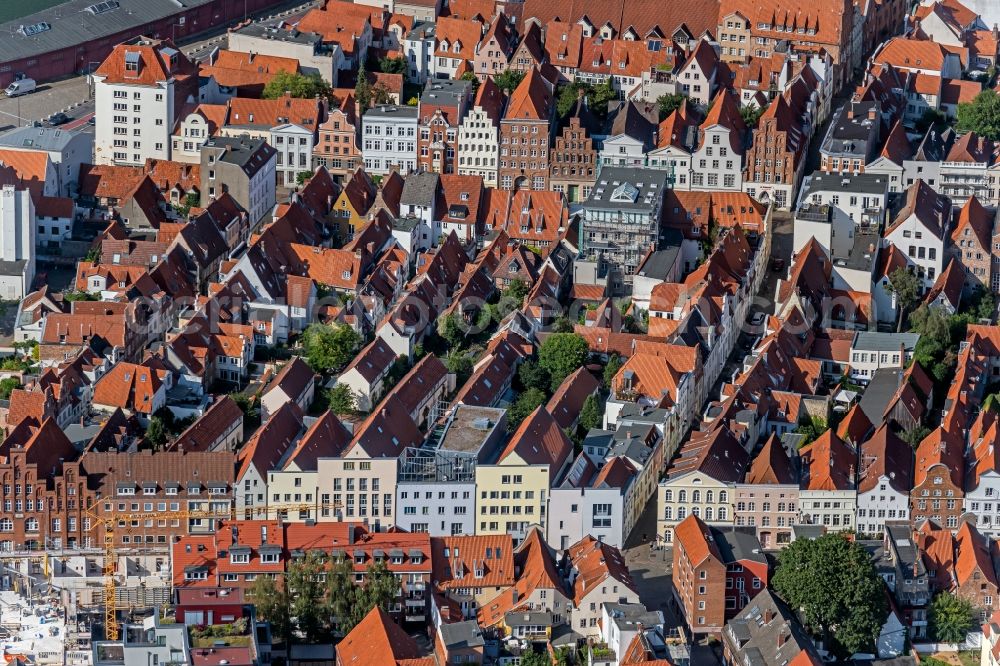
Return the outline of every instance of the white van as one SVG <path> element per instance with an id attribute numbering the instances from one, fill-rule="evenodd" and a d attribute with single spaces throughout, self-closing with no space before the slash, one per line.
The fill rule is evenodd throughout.
<path id="1" fill-rule="evenodd" d="M 25 78 L 11 83 L 5 90 L 6 95 L 9 97 L 14 97 L 33 92 L 37 86 L 35 79 Z"/>

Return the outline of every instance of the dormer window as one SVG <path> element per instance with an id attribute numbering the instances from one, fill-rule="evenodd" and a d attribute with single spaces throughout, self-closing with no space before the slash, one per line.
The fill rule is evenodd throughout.
<path id="1" fill-rule="evenodd" d="M 262 564 L 277 564 L 279 561 L 279 557 L 278 553 L 274 552 L 269 552 L 260 554 L 260 559 Z"/>
<path id="2" fill-rule="evenodd" d="M 249 553 L 241 551 L 230 551 L 230 559 L 231 563 L 236 564 L 249 564 Z"/>

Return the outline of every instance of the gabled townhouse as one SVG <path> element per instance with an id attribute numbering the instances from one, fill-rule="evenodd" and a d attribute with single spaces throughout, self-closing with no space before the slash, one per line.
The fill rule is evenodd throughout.
<path id="1" fill-rule="evenodd" d="M 564 565 L 568 571 L 566 579 L 568 589 L 572 591 L 573 606 L 571 624 L 575 631 L 585 636 L 599 637 L 601 633 L 600 623 L 604 606 L 609 603 L 626 604 L 639 604 L 638 586 L 631 577 L 624 557 L 618 547 L 588 535 L 565 550 Z"/>
<path id="2" fill-rule="evenodd" d="M 546 24 L 544 30 L 544 47 L 548 63 L 555 67 L 560 75 L 560 83 L 571 82 L 575 80 L 577 70 L 581 64 L 583 37 L 583 26 L 576 22 L 553 19 Z"/>
<path id="3" fill-rule="evenodd" d="M 382 397 L 385 380 L 396 361 L 397 354 L 382 337 L 377 338 L 360 351 L 337 378 L 337 383 L 347 386 L 354 397 L 356 408 L 365 413 L 372 411 Z"/>
<path id="4" fill-rule="evenodd" d="M 477 535 L 510 533 L 518 544 L 529 536 L 532 525 L 540 525 L 543 535 L 549 520 L 548 509 L 550 489 L 557 484 L 572 460 L 573 444 L 544 407 L 538 407 L 533 413 L 524 419 L 512 436 L 511 440 L 493 464 L 476 466 L 476 481 L 478 516 Z"/>
<path id="5" fill-rule="evenodd" d="M 550 156 L 550 186 L 552 191 L 563 193 L 568 203 L 581 203 L 589 197 L 596 179 L 598 170 L 598 157 L 596 137 L 602 135 L 598 120 L 588 107 L 585 96 L 581 96 L 569 114 L 560 119 L 553 141 Z"/>
<path id="6" fill-rule="evenodd" d="M 736 484 L 733 503 L 734 523 L 737 527 L 754 526 L 762 548 L 767 549 L 782 548 L 792 542 L 792 526 L 799 522 L 799 474 L 795 464 L 776 435 L 772 434 L 768 438 L 763 447 L 753 460 L 743 481 Z"/>
<path id="7" fill-rule="evenodd" d="M 900 612 L 902 622 L 912 639 L 925 638 L 928 634 L 927 607 L 931 599 L 931 585 L 924 559 L 918 548 L 914 531 L 909 521 L 886 521 L 884 528 L 882 557 L 875 561 L 876 570 L 885 582 L 894 603 Z"/>
<path id="8" fill-rule="evenodd" d="M 903 252 L 921 280 L 924 289 L 929 289 L 944 269 L 946 236 L 950 223 L 952 202 L 947 196 L 939 194 L 920 179 L 906 190 L 904 204 L 884 233 L 884 245 L 894 245 Z"/>
<path id="9" fill-rule="evenodd" d="M 677 70 L 676 79 L 680 85 L 680 91 L 686 96 L 699 104 L 707 106 L 715 94 L 715 90 L 719 84 L 718 75 L 720 70 L 719 55 L 715 46 L 706 38 L 699 41 L 686 61 Z"/>
<path id="10" fill-rule="evenodd" d="M 303 414 L 295 404 L 286 403 L 274 412 L 251 436 L 240 450 L 237 459 L 236 483 L 234 495 L 236 514 L 245 520 L 267 518 L 269 499 L 267 483 L 269 474 L 295 445 L 303 431 Z"/>
<path id="11" fill-rule="evenodd" d="M 626 167 L 644 167 L 647 162 L 647 155 L 654 146 L 658 117 L 658 107 L 651 103 L 627 100 L 612 112 L 609 130 L 603 141 L 599 157 L 599 165 L 603 167 L 609 166 Z"/>
<path id="12" fill-rule="evenodd" d="M 320 458 L 317 464 L 321 518 L 326 504 L 336 509 L 338 520 L 352 520 L 360 518 L 374 524 L 376 532 L 383 526 L 395 525 L 396 516 L 395 505 L 399 458 L 410 447 L 419 447 L 425 439 L 405 407 L 397 397 L 390 395 L 355 429 L 353 441 L 339 457 Z"/>
<path id="13" fill-rule="evenodd" d="M 313 151 L 313 166 L 324 166 L 338 183 L 353 172 L 362 164 L 361 138 L 361 121 L 357 116 L 356 105 L 353 95 L 348 94 L 342 98 L 339 105 L 332 105 L 325 119 L 318 125 L 316 142 Z"/>
<path id="14" fill-rule="evenodd" d="M 168 444 L 167 450 L 192 451 L 190 452 L 223 450 L 234 451 L 244 440 L 244 414 L 237 404 L 228 396 L 223 396 L 215 401 L 189 426 L 172 442 Z"/>
<path id="15" fill-rule="evenodd" d="M 860 459 L 857 506 L 857 532 L 872 535 L 884 534 L 887 522 L 896 521 L 909 521 L 909 497 L 913 482 L 913 451 L 909 444 L 902 440 L 887 424 L 882 424 L 871 437 L 860 445 Z"/>
<path id="16" fill-rule="evenodd" d="M 172 386 L 172 379 L 169 372 L 165 372 L 143 365 L 138 365 L 122 361 L 115 365 L 97 381 L 94 387 L 93 408 L 99 411 L 112 412 L 118 409 L 124 410 L 126 415 L 133 414 L 145 422 L 166 405 L 166 393 Z"/>
<path id="17" fill-rule="evenodd" d="M 302 423 L 309 426 L 298 440 L 285 450 L 267 473 L 267 516 L 286 522 L 318 521 L 341 515 L 338 507 L 320 501 L 319 490 L 321 482 L 318 473 L 318 459 L 340 456 L 351 441 L 351 435 L 337 417 L 328 410 L 316 419 L 306 418 Z"/>
<path id="18" fill-rule="evenodd" d="M 435 23 L 435 43 L 431 71 L 434 79 L 447 80 L 456 80 L 461 68 L 476 58 L 478 46 L 483 38 L 484 25 L 476 20 L 447 17 L 439 17 Z"/>
<path id="19" fill-rule="evenodd" d="M 955 225 L 950 234 L 951 243 L 947 250 L 948 254 L 958 262 L 964 272 L 964 290 L 970 292 L 979 286 L 991 290 L 993 283 L 993 259 L 992 240 L 996 217 L 995 213 L 990 213 L 979 201 L 976 197 L 972 196 L 963 205 L 955 221 Z"/>
<path id="20" fill-rule="evenodd" d="M 930 520 L 944 529 L 953 530 L 958 528 L 960 518 L 964 510 L 963 505 L 965 485 L 964 442 L 960 434 L 947 427 L 942 427 L 934 430 L 917 446 L 913 488 L 910 494 L 910 514 L 912 523 L 919 524 L 925 520 Z"/>
<path id="21" fill-rule="evenodd" d="M 500 188 L 506 190 L 530 189 L 535 190 L 549 190 L 550 148 L 553 128 L 551 122 L 554 109 L 552 86 L 535 67 L 531 67 L 511 96 L 500 124 L 500 158 L 498 174 Z"/>
<path id="22" fill-rule="evenodd" d="M 370 176 L 364 168 L 359 168 L 349 176 L 334 204 L 333 215 L 340 218 L 339 233 L 339 238 L 345 243 L 353 239 L 355 234 L 363 227 L 367 220 L 368 213 L 374 203 L 377 193 L 377 189 Z"/>
<path id="23" fill-rule="evenodd" d="M 968 437 L 969 452 L 966 456 L 968 468 L 965 481 L 966 491 L 963 503 L 964 514 L 973 517 L 978 530 L 990 538 L 994 538 L 1000 530 L 1000 507 L 998 503 L 1000 488 L 1000 468 L 994 443 L 998 426 L 996 414 L 991 410 L 985 409 L 978 414 L 969 430 Z"/>
<path id="24" fill-rule="evenodd" d="M 299 19 L 295 32 L 317 34 L 321 45 L 329 50 L 338 50 L 343 57 L 336 63 L 339 70 L 349 70 L 356 69 L 367 60 L 368 49 L 372 46 L 374 38 L 373 18 L 382 12 L 360 4 L 349 7 L 318 7 L 309 11 Z M 299 56 L 300 68 L 305 69 L 302 65 L 303 58 Z M 328 72 L 320 72 L 325 77 Z M 383 28 L 380 23 L 377 28 Z M 331 76 L 337 76 L 334 71 Z"/>
<path id="25" fill-rule="evenodd" d="M 950 198 L 953 205 L 958 206 L 964 205 L 969 197 L 976 196 L 982 203 L 993 206 L 998 202 L 998 191 L 995 187 L 998 165 L 995 153 L 997 145 L 991 140 L 971 131 L 958 137 L 945 157 L 940 167 L 941 178 L 940 189 L 942 195 Z"/>
<path id="26" fill-rule="evenodd" d="M 563 549 L 589 535 L 596 535 L 602 542 L 617 548 L 623 547 L 638 519 L 642 505 L 637 481 L 640 471 L 624 456 L 605 459 L 599 468 L 589 455 L 579 454 L 560 483 L 551 488 L 549 496 L 549 511 L 551 515 L 547 528 L 547 541 Z"/>
<path id="27" fill-rule="evenodd" d="M 915 526 L 916 542 L 928 573 L 931 586 L 934 591 L 954 594 L 965 598 L 979 614 L 981 619 L 988 617 L 996 608 L 999 580 L 994 562 L 990 542 L 970 522 L 963 522 L 956 533 L 946 528 L 942 529 L 932 521 L 922 521 Z"/>
<path id="28" fill-rule="evenodd" d="M 695 635 L 721 635 L 725 622 L 747 606 L 767 585 L 769 574 L 767 559 L 760 551 L 760 545 L 751 530 L 730 528 L 726 530 L 712 528 L 693 514 L 677 524 L 673 550 L 673 597 L 682 613 L 687 629 Z"/>
<path id="29" fill-rule="evenodd" d="M 857 451 L 831 430 L 827 430 L 816 441 L 799 450 L 802 469 L 800 484 L 800 511 L 803 522 L 814 525 L 822 525 L 829 531 L 855 531 L 857 510 Z"/>
<path id="30" fill-rule="evenodd" d="M 517 39 L 513 22 L 501 11 L 494 16 L 483 17 L 490 21 L 489 26 L 482 38 L 475 47 L 472 70 L 481 83 L 485 83 L 490 77 L 494 77 L 505 71 L 514 52 Z"/>
<path id="31" fill-rule="evenodd" d="M 735 485 L 743 480 L 750 461 L 749 453 L 725 423 L 720 423 L 706 431 L 693 431 L 690 438 L 682 443 L 677 456 L 669 465 L 657 489 L 657 535 L 668 543 L 676 541 L 675 529 L 689 515 L 710 524 L 731 525 L 733 521 L 732 510 Z"/>
<path id="32" fill-rule="evenodd" d="M 527 73 L 534 68 L 541 68 L 545 60 L 545 55 L 541 25 L 536 22 L 525 22 L 525 30 L 513 53 L 508 60 L 508 70 Z"/>
<path id="33" fill-rule="evenodd" d="M 419 101 L 418 108 L 417 169 L 444 174 L 454 173 L 458 164 L 457 155 L 459 128 L 473 103 L 472 82 L 463 80 L 451 79 L 439 80 L 435 79 L 426 85 Z"/>
<path id="34" fill-rule="evenodd" d="M 747 129 L 740 113 L 738 103 L 735 96 L 723 90 L 715 99 L 699 129 L 697 148 L 692 152 L 690 181 L 692 190 L 704 187 L 711 189 L 742 190 L 742 181 L 743 159 Z"/>
<path id="35" fill-rule="evenodd" d="M 294 403 L 304 413 L 308 412 L 313 399 L 316 375 L 304 360 L 298 357 L 294 357 L 286 363 L 264 388 L 260 397 L 261 419 L 266 421 L 275 410 L 287 403 Z"/>
<path id="36" fill-rule="evenodd" d="M 475 243 L 477 239 L 483 236 L 482 222 L 485 212 L 482 208 L 484 196 L 484 182 L 480 175 L 462 175 L 449 173 L 441 175 L 439 197 L 435 222 L 444 236 L 449 237 L 454 233 L 461 245 L 469 246 Z"/>
<path id="37" fill-rule="evenodd" d="M 498 187 L 499 143 L 499 127 L 506 100 L 501 90 L 496 85 L 491 77 L 487 77 L 480 85 L 471 108 L 459 127 L 458 134 L 458 175 L 476 175 L 482 177 L 485 187 Z"/>

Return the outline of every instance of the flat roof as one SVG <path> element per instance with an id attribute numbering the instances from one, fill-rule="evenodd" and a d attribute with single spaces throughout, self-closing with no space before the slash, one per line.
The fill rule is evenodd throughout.
<path id="1" fill-rule="evenodd" d="M 868 194 L 885 195 L 888 190 L 888 176 L 883 174 L 864 173 L 851 175 L 832 173 L 815 172 L 804 178 L 800 198 L 803 203 L 808 203 L 808 195 L 814 192 L 841 192 L 857 194 Z"/>
<path id="2" fill-rule="evenodd" d="M 221 3 L 217 0 L 186 0 L 183 4 L 173 0 L 115 0 L 118 6 L 96 13 L 87 9 L 93 5 L 101 4 L 101 0 L 67 0 L 67 1 L 0 24 L 0 32 L 4 37 L 0 42 L 0 62 L 14 61 L 65 49 L 81 44 L 127 31 L 139 32 L 139 28 L 177 14 L 183 13 L 200 6 Z M 45 24 L 48 28 L 32 33 L 29 27 Z M 22 26 L 28 30 L 18 31 Z"/>
<path id="3" fill-rule="evenodd" d="M 504 410 L 498 408 L 461 405 L 457 405 L 438 450 L 461 452 L 473 452 L 479 450 L 504 414 Z"/>
<path id="4" fill-rule="evenodd" d="M 420 97 L 420 103 L 441 106 L 459 106 L 462 97 L 470 95 L 472 82 L 467 80 L 445 79 L 431 79 L 427 83 Z"/>
<path id="5" fill-rule="evenodd" d="M 668 173 L 664 170 L 633 167 L 603 167 L 589 197 L 584 205 L 585 209 L 593 208 L 598 209 L 612 208 L 618 210 L 651 211 L 657 208 L 660 204 L 668 183 Z"/>
<path id="6" fill-rule="evenodd" d="M 266 25 L 258 23 L 252 23 L 234 31 L 240 35 L 274 41 L 311 45 L 315 45 L 322 42 L 322 35 L 310 32 L 303 32 L 296 29 L 288 30 L 271 25 Z"/>
<path id="7" fill-rule="evenodd" d="M 363 116 L 363 121 L 370 118 L 387 119 L 416 120 L 418 116 L 418 108 L 414 106 L 402 105 L 381 105 L 370 108 Z"/>

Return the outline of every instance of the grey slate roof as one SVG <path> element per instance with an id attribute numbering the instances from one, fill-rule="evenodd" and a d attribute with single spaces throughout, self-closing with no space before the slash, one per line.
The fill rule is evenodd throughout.
<path id="1" fill-rule="evenodd" d="M 214 0 L 187 0 L 182 4 L 174 0 L 117 0 L 119 7 L 96 15 L 86 9 L 101 0 L 69 0 L 58 5 L 0 24 L 0 62 L 12 61 L 40 55 L 128 31 L 138 34 L 140 27 L 154 23 L 166 17 L 178 14 L 200 6 L 210 4 Z M 43 22 L 47 23 L 51 28 L 28 37 L 17 30 L 22 26 L 29 26 Z"/>
<path id="2" fill-rule="evenodd" d="M 0 135 L 0 146 L 57 152 L 64 150 L 76 135 L 76 133 L 56 127 L 27 127 L 17 128 Z"/>
<path id="3" fill-rule="evenodd" d="M 481 631 L 477 622 L 473 620 L 451 623 L 441 623 L 440 630 L 442 641 L 447 649 L 458 649 L 474 647 L 482 647 L 485 643 Z"/>
<path id="4" fill-rule="evenodd" d="M 898 352 L 901 346 L 910 352 L 914 349 L 921 335 L 915 333 L 900 333 L 869 331 L 857 331 L 852 341 L 851 348 L 859 350 L 882 352 Z"/>
<path id="5" fill-rule="evenodd" d="M 439 174 L 432 172 L 422 172 L 406 176 L 400 199 L 401 205 L 431 206 L 436 201 L 439 181 Z"/>
<path id="6" fill-rule="evenodd" d="M 659 206 L 667 186 L 669 174 L 664 170 L 629 167 L 603 167 L 590 195 L 584 206 L 587 209 L 645 211 L 651 211 Z"/>

